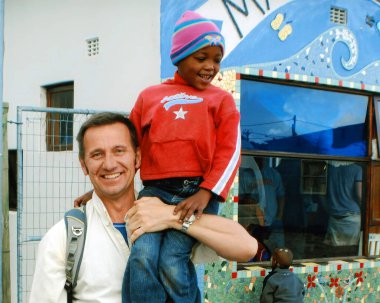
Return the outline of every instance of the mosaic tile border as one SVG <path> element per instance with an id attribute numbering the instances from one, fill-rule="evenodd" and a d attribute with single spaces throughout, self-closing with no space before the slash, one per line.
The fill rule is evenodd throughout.
<path id="1" fill-rule="evenodd" d="M 344 270 L 350 270 L 372 268 L 380 268 L 380 257 L 374 259 L 356 259 L 350 262 L 341 260 L 328 261 L 329 264 L 318 264 L 318 262 L 310 262 L 300 263 L 304 265 L 291 266 L 290 270 L 297 274 L 312 273 L 330 272 L 334 272 Z M 231 274 L 231 279 L 241 278 L 262 277 L 267 275 L 271 269 L 258 266 L 252 266 L 252 269 L 241 270 L 237 271 L 233 271 Z"/>
<path id="2" fill-rule="evenodd" d="M 238 67 L 231 69 L 227 69 L 222 72 L 224 73 L 234 71 L 237 75 L 242 74 L 270 78 L 277 79 L 298 81 L 315 84 L 319 84 L 346 88 L 372 92 L 380 92 L 380 86 L 372 84 L 366 84 L 363 82 L 359 82 L 347 81 L 343 79 L 327 78 L 315 76 L 311 76 L 304 74 L 297 74 L 274 71 L 270 71 L 251 67 Z"/>
<path id="3" fill-rule="evenodd" d="M 303 281 L 305 293 L 305 298 L 304 302 L 310 303 L 323 302 L 327 303 L 332 302 L 346 303 L 347 302 L 355 302 L 376 303 L 380 302 L 380 258 L 372 260 L 358 259 L 353 262 L 347 262 L 340 260 L 328 267 L 320 265 L 310 264 L 306 267 L 311 272 L 299 272 L 295 274 Z M 204 280 L 204 302 L 214 303 L 229 302 L 244 303 L 259 302 L 263 281 L 265 275 L 261 274 L 258 276 L 234 278 L 234 272 L 230 271 L 232 267 L 227 261 L 224 261 L 206 265 Z"/>

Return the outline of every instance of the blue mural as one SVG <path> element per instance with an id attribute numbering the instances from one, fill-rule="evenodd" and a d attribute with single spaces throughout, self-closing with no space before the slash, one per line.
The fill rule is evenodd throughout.
<path id="1" fill-rule="evenodd" d="M 376 85 L 380 85 L 380 1 L 370 0 L 310 0 L 306 3 L 302 0 L 284 1 L 254 1 L 256 7 L 248 9 L 248 4 L 253 1 L 204 0 L 188 1 L 163 0 L 161 7 L 161 43 L 162 65 L 161 74 L 162 78 L 171 77 L 175 69 L 172 65 L 169 58 L 169 52 L 171 44 L 171 35 L 175 22 L 183 12 L 189 9 L 198 11 L 211 19 L 215 19 L 215 12 L 210 10 L 209 14 L 205 10 L 210 2 L 223 18 L 216 21 L 222 25 L 222 30 L 227 23 L 234 23 L 235 31 L 222 32 L 226 37 L 227 45 L 233 36 L 240 35 L 239 41 L 226 55 L 222 63 L 222 68 L 249 66 L 266 70 L 322 77 Z M 242 23 L 256 22 L 249 32 L 242 34 Z M 257 22 L 257 12 L 261 12 L 262 18 Z M 271 9 L 276 2 L 282 3 L 277 8 Z"/>

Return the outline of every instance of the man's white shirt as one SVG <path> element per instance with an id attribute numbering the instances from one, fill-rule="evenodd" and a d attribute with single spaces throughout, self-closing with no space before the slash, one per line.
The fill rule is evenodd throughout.
<path id="1" fill-rule="evenodd" d="M 87 224 L 87 231 L 84 251 L 75 292 L 75 298 L 76 302 L 107 303 L 121 302 L 121 291 L 124 273 L 130 252 L 129 248 L 120 232 L 114 226 L 103 204 L 94 192 L 92 199 L 86 204 Z M 66 261 L 66 230 L 63 218 L 47 232 L 39 244 L 35 270 L 29 303 L 67 303 L 67 295 L 64 287 L 66 279 L 65 271 Z M 204 245 L 198 245 L 194 251 L 192 259 L 194 263 L 200 263 L 218 260 L 216 253 Z"/>

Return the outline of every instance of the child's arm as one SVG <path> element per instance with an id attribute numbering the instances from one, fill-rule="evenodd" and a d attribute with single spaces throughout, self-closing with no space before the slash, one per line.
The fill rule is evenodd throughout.
<path id="1" fill-rule="evenodd" d="M 92 197 L 93 191 L 93 190 L 90 191 L 84 194 L 79 197 L 77 197 L 74 201 L 74 207 L 79 207 L 86 204 Z"/>
<path id="2" fill-rule="evenodd" d="M 209 172 L 203 176 L 204 181 L 200 185 L 201 188 L 207 189 L 219 196 L 221 201 L 226 200 L 229 191 L 237 172 L 240 162 L 241 143 L 240 132 L 240 116 L 232 96 L 228 95 L 229 96 L 224 96 L 223 100 L 215 115 L 214 120 L 216 130 L 215 149 L 212 158 L 211 168 Z"/>
<path id="3" fill-rule="evenodd" d="M 137 137 L 139 144 L 140 145 L 141 145 L 142 139 L 142 102 L 143 102 L 141 94 L 140 94 L 137 99 L 128 117 L 128 119 L 132 122 L 135 127 L 137 133 Z"/>
<path id="4" fill-rule="evenodd" d="M 188 219 L 190 218 L 192 214 L 195 214 L 198 220 L 202 215 L 204 209 L 207 205 L 212 195 L 213 194 L 209 191 L 205 189 L 201 188 L 198 192 L 187 198 L 177 205 L 174 210 L 174 215 L 176 215 L 179 211 L 180 213 L 180 219 L 178 219 L 182 222 L 185 218 Z"/>
<path id="5" fill-rule="evenodd" d="M 231 95 L 224 97 L 217 114 L 214 118 L 216 127 L 216 142 L 215 151 L 212 159 L 211 170 L 207 175 L 203 176 L 204 180 L 200 185 L 201 189 L 199 192 L 179 203 L 175 209 L 175 213 L 181 211 L 180 220 L 188 219 L 195 211 L 198 218 L 201 216 L 211 197 L 212 193 L 220 197 L 221 202 L 226 200 L 228 193 L 236 174 L 240 161 L 241 142 L 240 133 L 240 115 L 237 109 L 234 101 Z"/>

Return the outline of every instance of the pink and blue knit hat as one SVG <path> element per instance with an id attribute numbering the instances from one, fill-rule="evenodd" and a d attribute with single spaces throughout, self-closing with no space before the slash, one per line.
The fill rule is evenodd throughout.
<path id="1" fill-rule="evenodd" d="M 186 11 L 176 23 L 172 39 L 172 47 L 170 55 L 173 64 L 177 66 L 177 63 L 191 54 L 207 46 L 220 46 L 223 54 L 225 46 L 224 38 L 216 24 L 210 20 L 193 11 Z"/>

